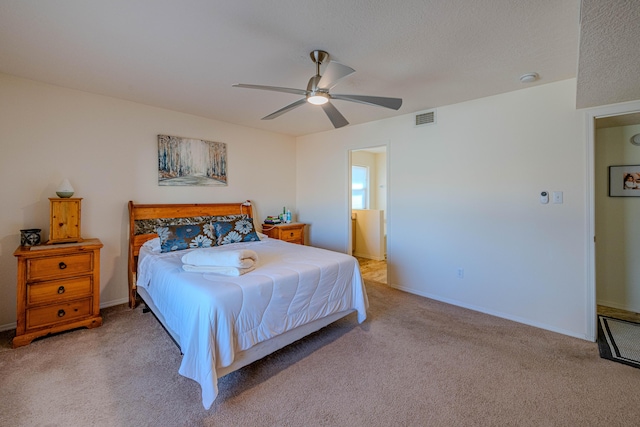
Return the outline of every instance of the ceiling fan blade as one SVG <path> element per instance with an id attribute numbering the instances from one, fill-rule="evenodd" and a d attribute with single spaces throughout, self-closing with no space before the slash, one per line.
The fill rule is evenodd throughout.
<path id="1" fill-rule="evenodd" d="M 350 67 L 344 65 L 337 62 L 330 62 L 327 67 L 318 84 L 318 88 L 327 90 L 333 87 L 343 78 L 355 72 L 355 70 Z"/>
<path id="2" fill-rule="evenodd" d="M 329 102 L 321 105 L 324 111 L 336 129 L 348 125 L 349 123 L 343 115 L 339 112 L 335 106 Z"/>
<path id="3" fill-rule="evenodd" d="M 371 96 L 337 94 L 339 95 L 331 94 L 332 99 L 344 100 L 359 103 L 376 106 L 379 106 L 392 109 L 397 110 L 401 107 L 402 103 L 402 99 L 398 98 L 394 98 Z"/>
<path id="4" fill-rule="evenodd" d="M 234 87 L 254 89 L 265 90 L 280 92 L 289 93 L 299 95 L 306 95 L 307 91 L 306 90 L 291 88 L 280 87 L 270 86 L 257 85 L 247 84 L 236 84 L 232 86 Z"/>
<path id="5" fill-rule="evenodd" d="M 273 119 L 297 107 L 306 103 L 306 98 L 303 98 L 293 103 L 288 105 L 277 111 L 262 118 L 262 120 L 268 120 Z"/>

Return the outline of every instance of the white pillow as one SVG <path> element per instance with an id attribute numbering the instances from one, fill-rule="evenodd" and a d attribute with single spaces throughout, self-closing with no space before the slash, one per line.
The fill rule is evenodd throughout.
<path id="1" fill-rule="evenodd" d="M 161 252 L 161 246 L 159 237 L 156 237 L 145 242 L 142 246 L 154 252 Z"/>

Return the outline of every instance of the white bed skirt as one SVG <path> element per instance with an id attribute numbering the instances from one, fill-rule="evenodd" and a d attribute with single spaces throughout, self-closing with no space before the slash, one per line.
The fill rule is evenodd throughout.
<path id="1" fill-rule="evenodd" d="M 244 367 L 271 354 L 304 337 L 356 311 L 354 308 L 349 310 L 342 311 L 295 328 L 268 340 L 261 342 L 246 350 L 237 352 L 234 361 L 231 365 L 224 367 L 216 366 L 217 377 L 220 378 L 228 374 Z M 180 339 L 178 334 L 167 325 L 162 315 L 154 304 L 152 299 L 145 288 L 139 287 L 137 290 L 139 295 L 177 345 L 179 346 Z"/>

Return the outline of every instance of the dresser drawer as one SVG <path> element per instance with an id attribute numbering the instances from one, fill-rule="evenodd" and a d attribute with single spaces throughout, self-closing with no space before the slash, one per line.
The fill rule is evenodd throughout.
<path id="1" fill-rule="evenodd" d="M 92 276 L 81 276 L 83 277 L 72 278 L 64 280 L 57 280 L 27 284 L 27 304 L 30 306 L 36 304 L 74 299 L 85 296 L 91 296 L 93 289 L 92 285 L 93 281 Z"/>
<path id="2" fill-rule="evenodd" d="M 301 241 L 302 237 L 302 229 L 300 228 L 296 228 L 294 229 L 282 229 L 280 232 L 280 240 L 286 241 L 288 242 L 297 243 Z"/>
<path id="3" fill-rule="evenodd" d="M 41 307 L 29 309 L 26 310 L 26 329 L 32 329 L 47 326 L 88 316 L 92 314 L 92 297 L 80 300 L 66 303 L 62 303 Z"/>
<path id="4" fill-rule="evenodd" d="M 27 281 L 49 278 L 53 278 L 69 276 L 92 272 L 93 268 L 93 257 L 92 253 L 79 253 L 81 254 L 63 255 L 51 257 L 36 258 L 28 260 L 27 271 Z"/>

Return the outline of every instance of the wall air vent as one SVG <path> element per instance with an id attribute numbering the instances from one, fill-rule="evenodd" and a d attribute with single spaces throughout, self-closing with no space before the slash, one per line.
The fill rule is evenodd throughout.
<path id="1" fill-rule="evenodd" d="M 435 110 L 429 110 L 431 111 L 420 112 L 422 113 L 417 113 L 415 116 L 415 126 L 423 126 L 435 124 L 435 120 L 436 116 L 435 114 Z"/>

